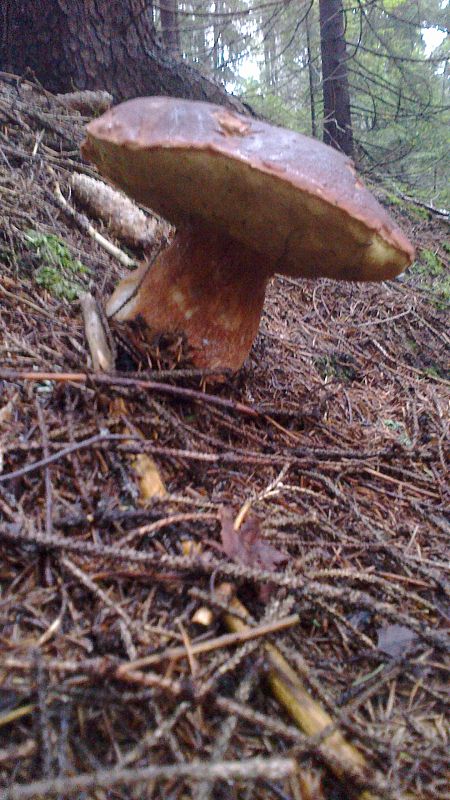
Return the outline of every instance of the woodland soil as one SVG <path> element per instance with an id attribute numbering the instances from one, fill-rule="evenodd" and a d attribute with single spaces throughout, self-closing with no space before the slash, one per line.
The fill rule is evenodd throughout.
<path id="1" fill-rule="evenodd" d="M 394 201 L 381 181 L 373 187 L 417 246 L 417 262 L 401 280 L 375 286 L 275 278 L 268 291 L 260 332 L 243 370 L 218 382 L 191 369 L 182 341 L 163 339 L 146 345 L 141 329 L 111 326 L 119 372 L 93 374 L 79 303 L 70 296 L 80 285 L 103 303 L 125 270 L 61 206 L 58 189 L 79 215 L 70 191 L 71 173 L 97 174 L 78 155 L 86 120 L 38 88 L 3 75 L 0 81 L 0 779 L 5 798 L 66 796 L 106 798 L 340 798 L 358 796 L 442 798 L 446 795 L 446 653 L 448 649 L 449 420 L 450 376 L 448 228 L 444 219 L 410 203 Z M 199 652 L 192 648 L 226 632 L 216 588 L 224 580 L 232 583 L 256 626 L 298 613 L 298 624 L 268 636 L 303 678 L 310 692 L 367 760 L 366 771 L 334 767 L 320 749 L 320 738 L 303 735 L 271 696 L 265 680 L 264 637 Z M 244 505 L 253 530 L 245 558 L 230 559 L 220 535 L 224 507 L 236 515 Z M 193 764 L 239 764 L 227 781 L 188 773 Z M 301 771 L 294 777 L 277 777 L 272 759 L 294 757 Z M 63 248 L 52 267 L 48 262 L 48 238 L 56 236 Z M 245 777 L 245 764 L 258 756 L 263 761 L 258 777 Z M 139 780 L 139 768 L 161 766 L 162 774 Z M 151 666 L 128 666 L 151 653 L 162 656 Z M 78 776 L 99 775 L 83 795 Z M 287 557 L 282 566 L 269 562 L 274 549 Z M 65 281 L 49 282 L 49 268 L 59 269 Z M 167 765 L 187 765 L 185 772 L 163 773 Z M 213 610 L 206 626 L 197 621 L 206 609 Z M 183 646 L 187 657 L 176 657 L 168 649 Z M 108 230 L 90 220 L 108 238 Z"/>

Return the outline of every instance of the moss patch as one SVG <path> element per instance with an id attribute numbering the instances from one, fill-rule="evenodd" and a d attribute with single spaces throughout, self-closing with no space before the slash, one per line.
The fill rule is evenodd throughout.
<path id="1" fill-rule="evenodd" d="M 436 253 L 429 249 L 423 249 L 420 255 L 420 259 L 414 269 L 418 273 L 427 275 L 431 277 L 437 277 L 441 275 L 445 272 L 445 267 L 441 260 Z"/>
<path id="2" fill-rule="evenodd" d="M 420 252 L 419 258 L 411 268 L 411 275 L 420 278 L 421 288 L 430 294 L 430 300 L 438 309 L 445 310 L 450 305 L 450 271 L 441 258 L 432 250 L 424 248 Z M 448 246 L 445 242 L 442 249 L 447 250 Z"/>
<path id="3" fill-rule="evenodd" d="M 357 362 L 350 354 L 339 352 L 333 353 L 318 357 L 315 361 L 316 368 L 323 379 L 333 378 L 343 383 L 349 383 L 360 379 Z"/>
<path id="4" fill-rule="evenodd" d="M 28 248 L 38 260 L 40 265 L 34 273 L 35 282 L 47 290 L 55 297 L 73 302 L 84 288 L 83 284 L 77 279 L 88 275 L 92 272 L 78 260 L 74 259 L 64 242 L 58 236 L 43 234 L 34 230 L 28 230 L 25 235 L 26 244 Z"/>

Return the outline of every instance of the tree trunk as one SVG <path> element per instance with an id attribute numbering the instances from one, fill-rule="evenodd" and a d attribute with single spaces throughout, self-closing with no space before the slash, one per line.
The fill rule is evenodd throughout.
<path id="1" fill-rule="evenodd" d="M 222 11 L 222 5 L 221 0 L 216 0 L 214 5 L 215 9 L 213 19 L 213 48 L 212 52 L 213 70 L 217 72 L 223 64 L 223 51 L 221 39 L 222 39 L 222 28 L 224 23 L 222 17 L 220 16 Z"/>
<path id="2" fill-rule="evenodd" d="M 177 4 L 176 0 L 160 0 L 160 12 L 162 35 L 163 42 L 168 51 L 173 54 L 179 54 L 180 48 L 180 42 L 178 22 Z"/>
<path id="3" fill-rule="evenodd" d="M 317 138 L 317 126 L 315 100 L 315 86 L 312 57 L 311 41 L 310 20 L 310 12 L 307 13 L 305 20 L 307 49 L 308 67 L 309 89 L 311 125 L 311 135 L 315 138 Z"/>
<path id="4" fill-rule="evenodd" d="M 225 104 L 245 113 L 247 109 L 235 98 L 186 63 L 173 57 L 161 44 L 153 25 L 151 7 L 145 0 L 38 0 L 3 0 L 4 27 L 0 44 L 0 69 L 23 75 L 28 68 L 46 88 L 54 92 L 64 92 L 76 89 L 101 89 L 109 91 L 117 101 L 140 95 L 162 94 Z"/>
<path id="5" fill-rule="evenodd" d="M 269 91 L 273 91 L 275 89 L 277 81 L 276 70 L 276 42 L 274 30 L 270 29 L 264 33 L 264 70 L 266 87 Z"/>
<path id="6" fill-rule="evenodd" d="M 350 105 L 350 97 L 346 61 L 347 57 L 344 30 L 344 17 L 342 0 L 319 0 L 321 40 L 323 90 L 324 108 L 324 123 L 323 138 L 324 142 L 351 156 L 353 152 L 353 138 Z"/>

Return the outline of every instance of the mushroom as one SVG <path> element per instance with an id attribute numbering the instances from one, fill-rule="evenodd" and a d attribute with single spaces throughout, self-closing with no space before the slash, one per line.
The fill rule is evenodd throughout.
<path id="1" fill-rule="evenodd" d="M 152 209 L 176 226 L 176 235 L 152 263 L 146 263 L 121 281 L 108 302 L 107 313 L 121 322 L 141 317 L 152 332 L 184 332 L 197 367 L 238 370 L 247 356 L 258 329 L 267 283 L 275 273 L 296 277 L 326 277 L 338 280 L 377 281 L 392 278 L 412 263 L 414 248 L 357 176 L 351 160 L 321 142 L 211 104 L 165 97 L 149 97 L 124 102 L 90 123 L 81 153 L 96 164 L 101 173 L 136 201 Z"/>

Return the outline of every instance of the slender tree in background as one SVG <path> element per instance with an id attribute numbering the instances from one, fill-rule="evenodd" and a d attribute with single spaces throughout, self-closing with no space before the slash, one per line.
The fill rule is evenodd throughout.
<path id="1" fill-rule="evenodd" d="M 350 156 L 353 155 L 353 138 L 349 88 L 347 70 L 347 59 L 344 24 L 344 16 L 342 0 L 319 0 L 321 41 L 324 118 L 323 125 L 323 141 Z"/>
<path id="2" fill-rule="evenodd" d="M 38 0 L 3 0 L 3 28 L 0 45 L 0 68 L 20 75 L 29 70 L 51 91 L 62 92 L 77 89 L 105 89 L 119 100 L 139 95 L 164 94 L 233 105 L 242 111 L 242 105 L 219 86 L 203 76 L 189 64 L 173 57 L 173 53 L 161 44 L 153 23 L 152 4 L 144 0 Z M 176 30 L 173 17 L 167 18 L 166 39 L 176 42 Z M 165 9 L 170 17 L 176 6 L 175 0 L 165 0 Z"/>
<path id="3" fill-rule="evenodd" d="M 162 36 L 163 42 L 168 51 L 173 54 L 178 54 L 180 49 L 180 40 L 178 23 L 177 0 L 160 0 L 160 12 Z"/>
<path id="4" fill-rule="evenodd" d="M 310 14 L 308 13 L 305 19 L 306 44 L 307 50 L 308 77 L 309 87 L 309 95 L 311 119 L 311 133 L 314 138 L 317 138 L 317 120 L 315 94 L 315 83 L 314 68 L 312 56 L 311 37 L 311 29 Z"/>

